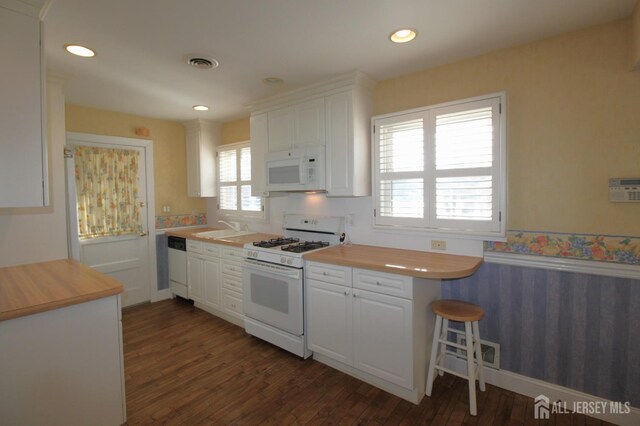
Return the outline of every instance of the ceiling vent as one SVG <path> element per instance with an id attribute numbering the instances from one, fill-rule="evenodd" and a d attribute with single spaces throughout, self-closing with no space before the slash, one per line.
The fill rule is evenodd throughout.
<path id="1" fill-rule="evenodd" d="M 188 54 L 183 57 L 183 59 L 187 64 L 199 69 L 211 69 L 219 67 L 219 62 L 215 59 L 208 57 L 204 55 L 194 54 Z"/>

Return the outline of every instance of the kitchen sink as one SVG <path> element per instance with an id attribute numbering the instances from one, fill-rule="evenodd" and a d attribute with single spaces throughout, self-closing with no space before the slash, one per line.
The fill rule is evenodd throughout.
<path id="1" fill-rule="evenodd" d="M 194 234 L 196 237 L 214 239 L 219 239 L 235 237 L 252 234 L 256 232 L 246 231 L 238 231 L 230 229 L 224 229 L 220 230 L 211 231 L 196 233 Z"/>

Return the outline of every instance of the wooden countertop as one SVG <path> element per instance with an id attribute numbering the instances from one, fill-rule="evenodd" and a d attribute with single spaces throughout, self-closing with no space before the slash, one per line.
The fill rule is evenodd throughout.
<path id="1" fill-rule="evenodd" d="M 304 255 L 305 260 L 360 268 L 430 279 L 455 279 L 470 276 L 478 269 L 483 262 L 481 257 L 464 256 L 373 246 L 355 244 L 350 246 L 337 246 L 321 250 Z"/>
<path id="2" fill-rule="evenodd" d="M 123 293 L 123 285 L 116 280 L 74 260 L 67 259 L 53 261 L 0 268 L 0 321 L 6 320 L 64 307 Z"/>
<path id="3" fill-rule="evenodd" d="M 237 247 L 243 247 L 244 244 L 278 237 L 279 235 L 260 233 L 253 233 L 235 237 L 222 238 L 216 239 L 199 237 L 194 234 L 210 231 L 219 230 L 219 228 L 204 227 L 206 228 L 193 228 L 182 230 L 167 231 L 166 235 L 171 236 L 175 236 L 193 240 L 204 241 L 202 242 L 227 245 Z"/>

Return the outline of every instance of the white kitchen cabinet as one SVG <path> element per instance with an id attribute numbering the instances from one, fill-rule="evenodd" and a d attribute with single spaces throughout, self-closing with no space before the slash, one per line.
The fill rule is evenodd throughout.
<path id="1" fill-rule="evenodd" d="M 371 156 L 369 122 L 371 114 L 371 95 L 367 92 L 353 89 L 325 97 L 326 137 L 326 174 L 327 196 L 367 196 L 371 194 L 370 162 Z"/>
<path id="2" fill-rule="evenodd" d="M 48 205 L 48 180 L 44 117 L 44 60 L 42 52 L 42 36 L 41 23 L 36 13 L 32 16 L 10 10 L 0 6 L 0 54 L 2 58 L 2 66 L 0 70 L 0 111 L 0 152 L 0 207 L 35 207 Z"/>
<path id="3" fill-rule="evenodd" d="M 344 371 L 417 404 L 424 395 L 427 355 L 430 351 L 434 319 L 428 308 L 429 304 L 440 297 L 440 281 L 419 279 L 414 277 L 307 261 L 305 267 L 306 273 L 307 320 L 308 348 L 314 352 L 314 359 Z"/>
<path id="4" fill-rule="evenodd" d="M 187 192 L 190 197 L 212 197 L 216 196 L 217 181 L 216 168 L 216 147 L 220 138 L 220 128 L 219 124 L 203 120 L 195 120 L 184 123 L 186 132 L 187 162 Z"/>
<path id="5" fill-rule="evenodd" d="M 188 292 L 189 298 L 198 303 L 214 308 L 220 308 L 220 271 L 219 250 L 217 246 L 209 243 L 201 243 L 197 241 L 189 241 L 187 245 L 187 274 Z"/>
<path id="6" fill-rule="evenodd" d="M 2 382 L 0 389 L 0 423 L 4 425 L 79 425 L 116 426 L 126 422 L 125 388 L 120 295 L 115 295 L 4 321 L 0 321 L 0 375 Z"/>
<path id="7" fill-rule="evenodd" d="M 267 116 L 268 120 L 268 142 L 269 152 L 276 152 L 290 150 L 290 149 L 321 145 L 325 145 L 325 122 L 324 117 L 325 113 L 324 98 L 320 98 L 314 99 L 268 112 Z"/>
<path id="8" fill-rule="evenodd" d="M 266 185 L 266 156 L 268 149 L 268 144 L 269 140 L 268 133 L 268 122 L 267 113 L 252 115 L 250 118 L 251 156 L 251 196 L 267 196 Z"/>
<path id="9" fill-rule="evenodd" d="M 189 298 L 193 300 L 195 306 L 221 318 L 240 326 L 244 326 L 243 303 L 243 271 L 242 267 L 243 257 L 241 248 L 192 240 L 187 240 L 187 263 Z"/>
<path id="10" fill-rule="evenodd" d="M 413 388 L 413 373 L 412 369 L 413 347 L 412 301 L 405 299 L 375 293 L 368 291 L 353 289 L 353 364 L 355 368 L 381 378 L 387 381 L 409 389 Z"/>
<path id="11" fill-rule="evenodd" d="M 308 338 L 308 348 L 315 353 L 324 355 L 348 365 L 353 364 L 352 323 L 352 296 L 350 288 L 313 279 L 308 279 L 307 284 L 307 315 L 309 319 L 307 328 Z"/>
<path id="12" fill-rule="evenodd" d="M 251 103 L 252 175 L 254 181 L 258 175 L 260 180 L 252 182 L 252 196 L 265 195 L 266 181 L 265 162 L 267 153 L 286 151 L 297 147 L 320 146 L 325 148 L 325 169 L 327 196 L 346 197 L 371 195 L 371 185 L 370 118 L 372 111 L 372 92 L 376 82 L 362 72 L 356 71 L 325 82 Z"/>
<path id="13" fill-rule="evenodd" d="M 202 302 L 204 299 L 204 287 L 203 264 L 202 256 L 197 254 L 187 253 L 187 271 L 188 293 L 188 297 L 195 302 Z"/>

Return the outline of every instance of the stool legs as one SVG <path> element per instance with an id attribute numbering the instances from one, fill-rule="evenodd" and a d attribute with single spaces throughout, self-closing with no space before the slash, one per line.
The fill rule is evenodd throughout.
<path id="1" fill-rule="evenodd" d="M 474 416 L 477 415 L 476 397 L 475 378 L 474 351 L 472 327 L 470 322 L 465 322 L 465 329 L 466 351 L 468 383 L 469 391 L 470 414 Z"/>
<path id="2" fill-rule="evenodd" d="M 428 373 L 426 389 L 426 395 L 431 396 L 433 382 L 434 378 L 436 361 L 439 347 L 440 347 L 439 339 L 438 339 L 441 333 L 442 322 L 443 318 L 437 315 L 435 324 L 431 354 L 430 361 L 428 369 Z"/>
<path id="3" fill-rule="evenodd" d="M 479 328 L 478 321 L 472 322 L 473 332 L 475 344 L 475 350 L 477 365 L 478 373 L 478 377 L 479 387 L 481 391 L 485 391 L 484 370 L 481 348 Z"/>
<path id="4" fill-rule="evenodd" d="M 449 332 L 448 333 L 449 320 L 438 315 L 436 317 L 432 346 L 425 393 L 430 397 L 433 389 L 433 382 L 437 371 L 439 375 L 443 375 L 445 371 L 459 376 L 468 380 L 470 412 L 471 415 L 477 416 L 476 390 L 475 383 L 476 377 L 481 391 L 485 391 L 485 384 L 478 321 L 472 321 L 464 322 L 464 333 L 459 332 L 465 336 L 465 346 L 456 346 L 466 351 L 467 374 L 466 375 L 455 372 L 444 367 L 444 362 Z M 455 346 L 455 342 L 450 342 Z"/>

